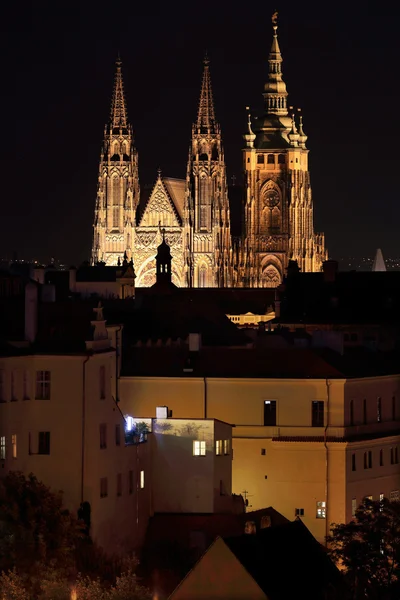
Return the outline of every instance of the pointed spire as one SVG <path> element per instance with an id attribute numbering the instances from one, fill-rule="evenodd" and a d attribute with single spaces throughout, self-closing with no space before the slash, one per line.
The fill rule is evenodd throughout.
<path id="1" fill-rule="evenodd" d="M 386 272 L 386 267 L 381 249 L 377 249 L 372 268 L 373 273 L 374 272 Z"/>
<path id="2" fill-rule="evenodd" d="M 285 116 L 288 114 L 287 107 L 287 96 L 286 85 L 282 78 L 282 63 L 283 61 L 279 45 L 277 31 L 278 27 L 277 22 L 278 13 L 276 10 L 272 16 L 273 39 L 271 49 L 268 60 L 269 65 L 268 80 L 264 87 L 264 96 L 266 109 L 267 113 Z"/>
<path id="3" fill-rule="evenodd" d="M 116 69 L 112 102 L 110 119 L 112 128 L 127 128 L 127 111 L 123 87 L 122 68 L 122 61 L 118 52 L 116 63 Z"/>
<path id="4" fill-rule="evenodd" d="M 299 145 L 303 148 L 305 148 L 308 137 L 304 132 L 303 125 L 303 119 L 300 108 L 298 108 L 299 116 Z"/>
<path id="5" fill-rule="evenodd" d="M 206 132 L 210 130 L 215 132 L 216 125 L 213 100 L 210 75 L 208 54 L 206 54 L 203 62 L 204 66 L 198 114 L 196 126 L 198 130 Z"/>

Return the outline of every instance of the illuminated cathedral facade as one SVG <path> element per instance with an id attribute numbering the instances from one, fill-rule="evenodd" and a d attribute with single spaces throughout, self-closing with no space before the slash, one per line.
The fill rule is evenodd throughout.
<path id="1" fill-rule="evenodd" d="M 193 126 L 185 180 L 164 177 L 160 170 L 150 195 L 140 202 L 138 155 L 131 125 L 128 120 L 120 59 L 117 63 L 110 119 L 105 129 L 101 155 L 93 234 L 92 264 L 116 265 L 125 257 L 133 260 L 137 287 L 147 287 L 155 284 L 157 248 L 164 239 L 170 247 L 172 256 L 172 280 L 178 287 L 276 287 L 282 280 L 289 260 L 296 260 L 302 271 L 320 271 L 323 261 L 327 259 L 323 234 L 315 234 L 313 224 L 313 205 L 305 135 L 301 115 L 287 107 L 287 89 L 282 77 L 282 58 L 278 42 L 276 14 L 273 18 L 273 39 L 268 61 L 269 65 L 268 79 L 264 87 L 264 111 L 254 120 L 249 113 L 243 151 L 244 187 L 242 202 L 242 235 L 238 238 L 232 239 L 230 228 L 230 209 L 224 153 L 220 126 L 215 116 L 210 75 L 209 60 L 205 59 L 197 118 Z"/>

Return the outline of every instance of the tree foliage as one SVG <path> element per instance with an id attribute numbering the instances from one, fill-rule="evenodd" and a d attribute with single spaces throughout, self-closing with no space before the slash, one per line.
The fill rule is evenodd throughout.
<path id="1" fill-rule="evenodd" d="M 378 600 L 397 600 L 400 596 L 400 502 L 390 502 L 386 499 L 375 502 L 365 498 L 351 522 L 347 524 L 333 524 L 331 528 L 331 534 L 327 539 L 331 556 L 338 565 L 345 571 L 354 599 Z"/>

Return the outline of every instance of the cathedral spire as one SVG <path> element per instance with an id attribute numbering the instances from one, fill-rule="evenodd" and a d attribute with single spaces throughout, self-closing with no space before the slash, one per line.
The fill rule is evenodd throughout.
<path id="1" fill-rule="evenodd" d="M 118 53 L 116 64 L 116 69 L 112 102 L 110 119 L 112 128 L 127 128 L 127 111 L 123 87 L 122 68 L 122 62 Z"/>
<path id="2" fill-rule="evenodd" d="M 283 61 L 279 45 L 277 31 L 278 27 L 277 22 L 278 13 L 275 11 L 272 17 L 273 39 L 271 49 L 268 60 L 269 65 L 268 80 L 264 87 L 264 93 L 265 105 L 267 113 L 285 116 L 288 114 L 287 107 L 287 96 L 286 85 L 282 78 L 282 63 Z"/>
<path id="3" fill-rule="evenodd" d="M 215 131 L 217 127 L 216 124 L 213 99 L 209 66 L 209 60 L 207 54 L 206 54 L 203 62 L 204 66 L 198 114 L 196 126 L 199 131 L 202 132 Z"/>

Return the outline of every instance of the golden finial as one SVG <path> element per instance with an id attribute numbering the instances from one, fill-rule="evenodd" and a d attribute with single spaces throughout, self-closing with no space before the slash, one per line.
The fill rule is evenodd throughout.
<path id="1" fill-rule="evenodd" d="M 275 10 L 272 16 L 272 22 L 273 28 L 276 32 L 276 30 L 278 26 L 277 22 L 278 18 L 278 12 L 279 11 Z"/>

